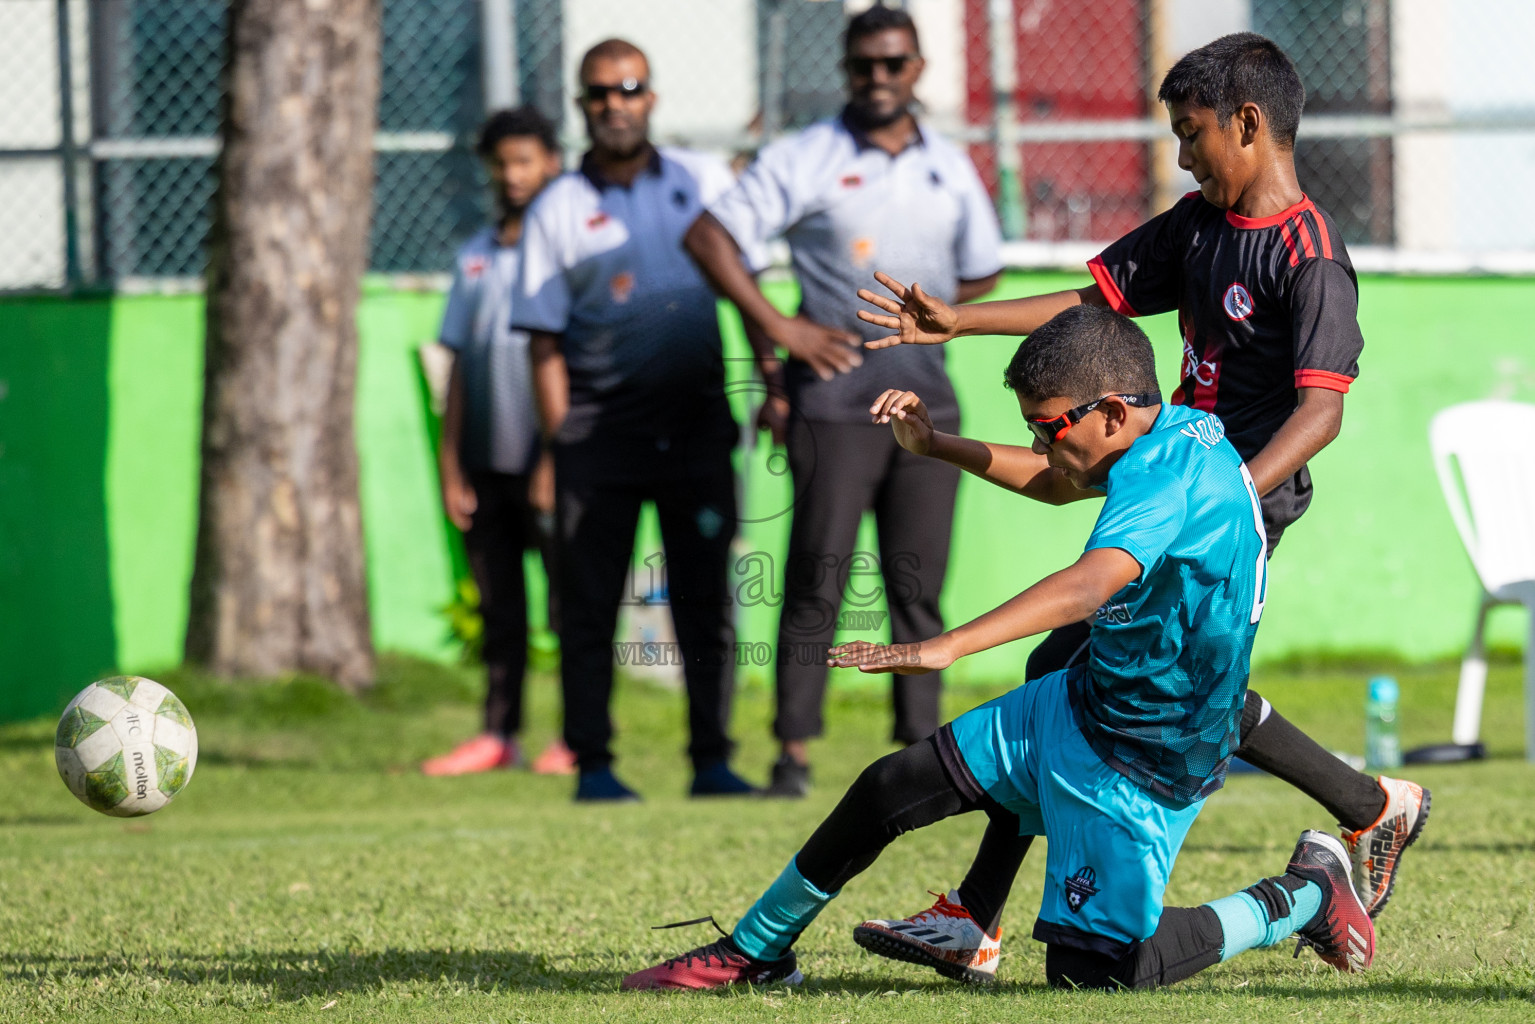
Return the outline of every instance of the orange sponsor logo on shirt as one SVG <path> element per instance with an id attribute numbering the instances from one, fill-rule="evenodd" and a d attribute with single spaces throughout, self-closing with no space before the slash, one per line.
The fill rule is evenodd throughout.
<path id="1" fill-rule="evenodd" d="M 609 281 L 610 293 L 614 302 L 620 304 L 626 303 L 632 294 L 635 283 L 634 275 L 626 270 L 613 276 Z"/>
<path id="2" fill-rule="evenodd" d="M 862 267 L 868 266 L 874 258 L 876 246 L 872 238 L 865 237 L 859 237 L 852 240 L 850 244 L 850 255 L 855 266 Z"/>

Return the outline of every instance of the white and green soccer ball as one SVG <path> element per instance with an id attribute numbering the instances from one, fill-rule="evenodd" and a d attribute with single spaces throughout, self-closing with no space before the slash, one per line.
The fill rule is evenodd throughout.
<path id="1" fill-rule="evenodd" d="M 95 682 L 80 692 L 65 709 L 56 732 L 55 756 L 59 773 L 72 793 L 86 805 L 108 815 L 127 817 L 149 814 L 167 805 L 186 785 L 194 772 L 197 756 L 197 733 L 185 705 L 165 687 L 153 680 L 130 676 L 118 676 Z"/>

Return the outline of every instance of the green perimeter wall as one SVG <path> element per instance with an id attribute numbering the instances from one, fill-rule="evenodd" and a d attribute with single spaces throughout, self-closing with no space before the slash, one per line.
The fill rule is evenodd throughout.
<path id="1" fill-rule="evenodd" d="M 194 531 L 201 362 L 201 296 L 0 299 L 0 720 L 55 710 L 84 683 L 112 669 L 152 670 L 180 659 Z M 1362 284 L 1361 317 L 1367 342 L 1360 383 L 1350 393 L 1342 436 L 1312 464 L 1318 494 L 1309 514 L 1287 534 L 1272 567 L 1271 595 L 1256 647 L 1259 660 L 1312 652 L 1378 650 L 1418 659 L 1455 653 L 1467 637 L 1477 587 L 1440 497 L 1428 454 L 1425 426 L 1433 411 L 1455 402 L 1494 396 L 1535 402 L 1535 346 L 1529 335 L 1535 280 L 1368 278 Z M 357 427 L 374 628 L 379 648 L 451 658 L 442 609 L 452 594 L 453 539 L 440 513 L 414 348 L 435 335 L 442 295 L 369 287 L 359 313 L 361 345 Z M 960 491 L 944 613 L 956 622 L 990 608 L 1076 556 L 1096 507 L 1046 508 L 967 478 Z M 790 491 L 782 463 L 761 446 L 738 453 L 745 475 L 739 585 L 781 573 Z M 1014 340 L 980 337 L 949 346 L 948 359 L 972 436 L 1024 443 L 1015 405 L 999 381 Z M 981 654 L 951 669 L 953 679 L 1020 679 L 1028 643 Z M 772 643 L 776 629 L 776 584 L 763 601 L 738 608 L 739 640 Z M 1175 379 L 1180 353 L 1173 315 L 1145 320 L 1161 356 L 1164 388 Z M 1082 276 L 1013 273 L 997 294 L 1013 296 L 1085 284 Z M 750 367 L 734 313 L 724 313 L 735 376 Z M 1523 627 L 1513 609 L 1494 617 L 1495 640 L 1517 644 Z M 733 388 L 739 418 L 747 422 L 750 387 Z M 641 529 L 641 553 L 656 550 L 653 524 Z M 879 580 L 866 574 L 851 584 L 867 595 Z M 768 670 L 748 664 L 744 679 L 766 679 Z M 877 551 L 867 523 L 859 550 Z M 792 303 L 792 287 L 775 296 Z"/>

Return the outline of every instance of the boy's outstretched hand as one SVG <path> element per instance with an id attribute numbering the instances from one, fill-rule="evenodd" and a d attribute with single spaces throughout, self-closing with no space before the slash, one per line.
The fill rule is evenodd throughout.
<path id="1" fill-rule="evenodd" d="M 956 336 L 959 324 L 958 312 L 946 303 L 922 291 L 919 284 L 913 283 L 909 289 L 882 272 L 875 271 L 874 278 L 894 295 L 894 299 L 878 295 L 867 289 L 860 289 L 857 294 L 860 299 L 891 315 L 883 315 L 860 309 L 857 314 L 860 320 L 898 332 L 893 335 L 865 342 L 865 346 L 871 350 L 890 347 L 900 344 L 937 344 L 947 342 Z"/>
<path id="2" fill-rule="evenodd" d="M 828 654 L 828 665 L 832 667 L 854 667 L 866 673 L 922 674 L 947 668 L 955 660 L 939 638 L 923 642 L 890 645 L 858 641 L 831 648 Z"/>
<path id="3" fill-rule="evenodd" d="M 876 424 L 890 423 L 896 439 L 901 446 L 915 455 L 926 455 L 930 452 L 935 430 L 929 414 L 921 400 L 915 393 L 893 389 L 884 391 L 869 409 Z"/>

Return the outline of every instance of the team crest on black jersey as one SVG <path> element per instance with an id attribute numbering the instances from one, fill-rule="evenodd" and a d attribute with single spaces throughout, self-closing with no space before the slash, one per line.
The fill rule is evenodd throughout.
<path id="1" fill-rule="evenodd" d="M 1233 283 L 1227 290 L 1223 298 L 1223 307 L 1229 318 L 1235 321 L 1241 321 L 1247 319 L 1254 312 L 1254 305 L 1251 295 L 1241 283 Z"/>
<path id="2" fill-rule="evenodd" d="M 1068 908 L 1074 914 L 1079 912 L 1090 897 L 1098 893 L 1099 889 L 1095 886 L 1096 874 L 1092 868 L 1083 866 L 1064 883 Z"/>

